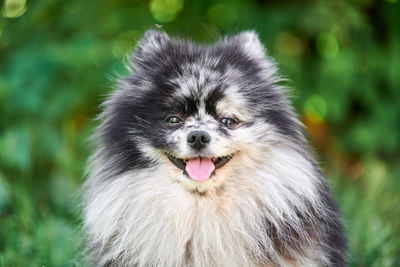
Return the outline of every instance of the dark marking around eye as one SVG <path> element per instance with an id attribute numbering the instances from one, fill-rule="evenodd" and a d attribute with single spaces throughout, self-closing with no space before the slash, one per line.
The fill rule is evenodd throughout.
<path id="1" fill-rule="evenodd" d="M 220 88 L 222 87 L 217 87 L 209 93 L 207 97 L 205 99 L 205 104 L 206 112 L 216 118 L 218 115 L 216 110 L 216 106 L 219 101 L 224 97 L 223 90 Z"/>
<path id="2" fill-rule="evenodd" d="M 187 117 L 195 115 L 198 111 L 199 102 L 198 98 L 194 96 L 189 96 L 191 97 L 186 97 L 179 99 L 173 99 L 170 101 L 173 106 L 172 109 L 177 112 L 182 114 Z"/>

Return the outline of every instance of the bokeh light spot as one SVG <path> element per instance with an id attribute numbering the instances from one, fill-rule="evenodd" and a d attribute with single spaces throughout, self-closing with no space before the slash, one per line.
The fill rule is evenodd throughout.
<path id="1" fill-rule="evenodd" d="M 24 14 L 26 10 L 26 0 L 5 0 L 3 10 L 3 16 L 9 18 L 15 18 L 20 16 Z"/>
<path id="2" fill-rule="evenodd" d="M 336 38 L 333 34 L 329 33 L 322 33 L 318 35 L 316 43 L 317 50 L 319 54 L 325 58 L 329 59 L 334 58 L 338 55 L 339 51 L 339 44 Z"/>
<path id="3" fill-rule="evenodd" d="M 150 10 L 152 14 L 154 19 L 161 22 L 169 22 L 174 20 L 179 12 L 182 10 L 184 4 L 184 0 L 152 0 L 150 4 Z"/>
<path id="4" fill-rule="evenodd" d="M 210 22 L 216 26 L 221 29 L 225 29 L 233 25 L 235 22 L 237 18 L 237 14 L 236 9 L 232 6 L 231 6 L 224 4 L 216 4 L 209 9 L 207 13 L 208 18 Z"/>
<path id="5" fill-rule="evenodd" d="M 293 34 L 289 32 L 281 32 L 278 36 L 274 44 L 275 48 L 278 52 L 280 55 L 292 57 L 301 56 L 304 52 L 306 48 L 305 44 L 300 38 Z"/>
<path id="6" fill-rule="evenodd" d="M 307 98 L 304 105 L 304 112 L 307 117 L 315 121 L 317 121 L 321 120 L 326 116 L 327 110 L 327 105 L 326 101 L 320 96 L 315 94 Z"/>

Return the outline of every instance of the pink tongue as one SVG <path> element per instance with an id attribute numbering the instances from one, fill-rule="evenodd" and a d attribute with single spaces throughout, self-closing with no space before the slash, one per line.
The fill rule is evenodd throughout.
<path id="1" fill-rule="evenodd" d="M 196 181 L 204 181 L 208 179 L 213 171 L 214 171 L 215 167 L 211 160 L 208 158 L 203 158 L 197 157 L 199 158 L 190 159 L 187 164 L 186 166 L 186 170 L 191 179 L 195 180 Z"/>

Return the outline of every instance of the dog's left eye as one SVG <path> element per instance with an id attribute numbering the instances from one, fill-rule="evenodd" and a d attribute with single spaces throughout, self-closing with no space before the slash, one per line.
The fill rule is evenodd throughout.
<path id="1" fill-rule="evenodd" d="M 179 117 L 175 116 L 171 116 L 167 118 L 166 121 L 167 122 L 171 124 L 176 124 L 181 122 L 182 121 Z"/>
<path id="2" fill-rule="evenodd" d="M 221 119 L 220 122 L 221 123 L 225 126 L 229 128 L 232 127 L 237 124 L 237 121 L 235 119 L 227 117 L 225 117 Z"/>

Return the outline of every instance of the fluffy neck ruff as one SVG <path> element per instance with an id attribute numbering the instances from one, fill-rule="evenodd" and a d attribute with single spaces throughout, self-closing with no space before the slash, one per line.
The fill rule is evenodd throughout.
<path id="1" fill-rule="evenodd" d="M 286 266 L 318 266 L 323 264 L 325 260 L 319 236 L 323 232 L 317 218 L 329 216 L 323 209 L 317 192 L 321 182 L 311 163 L 301 152 L 284 146 L 280 147 L 275 146 L 269 150 L 268 156 L 255 155 L 255 158 L 241 158 L 237 164 L 231 164 L 231 176 L 220 186 L 201 194 L 190 192 L 160 165 L 151 168 L 129 172 L 111 179 L 103 180 L 92 177 L 86 184 L 85 226 L 93 257 L 99 265 L 114 264 L 121 266 Z M 106 168 L 99 155 L 93 162 L 92 167 L 97 170 Z"/>

